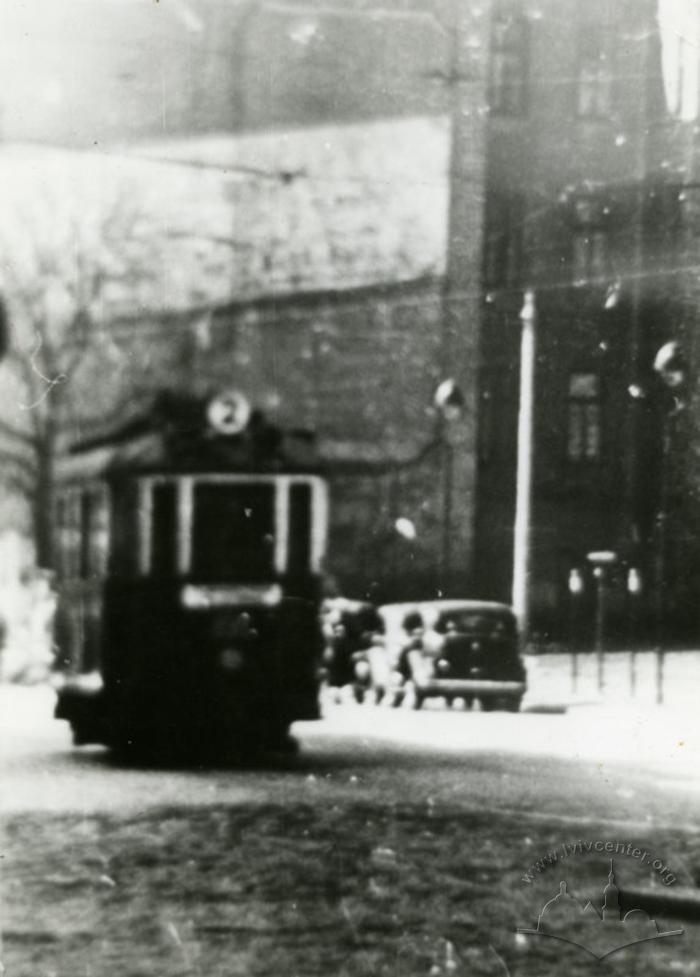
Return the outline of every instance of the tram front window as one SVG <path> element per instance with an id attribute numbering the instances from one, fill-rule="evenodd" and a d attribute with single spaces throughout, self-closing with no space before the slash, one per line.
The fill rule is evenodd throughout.
<path id="1" fill-rule="evenodd" d="M 275 490 L 272 484 L 203 484 L 195 485 L 194 492 L 192 548 L 192 573 L 195 578 L 209 581 L 226 580 L 253 582 L 270 581 L 274 576 L 274 540 Z"/>

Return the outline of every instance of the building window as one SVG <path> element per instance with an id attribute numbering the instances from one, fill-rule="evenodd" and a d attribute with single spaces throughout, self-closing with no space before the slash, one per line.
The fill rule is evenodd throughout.
<path id="1" fill-rule="evenodd" d="M 567 456 L 570 461 L 579 462 L 594 462 L 600 460 L 601 450 L 601 423 L 600 378 L 595 372 L 575 372 L 570 375 L 568 388 L 567 437 Z"/>
<path id="2" fill-rule="evenodd" d="M 503 5 L 496 9 L 492 29 L 491 62 L 489 101 L 491 112 L 495 114 L 515 116 L 523 114 L 527 107 L 528 42 L 528 20 L 511 7 Z"/>
<path id="3" fill-rule="evenodd" d="M 677 118 L 686 121 L 694 121 L 698 113 L 698 92 L 699 70 L 698 45 L 694 39 L 686 37 L 678 27 L 671 24 L 662 24 L 662 64 L 668 111 Z"/>
<path id="4" fill-rule="evenodd" d="M 490 196 L 487 208 L 484 254 L 484 278 L 488 288 L 518 285 L 522 278 L 523 233 L 523 216 L 524 210 L 521 197 L 513 194 L 501 194 L 495 193 Z"/>
<path id="5" fill-rule="evenodd" d="M 684 206 L 685 202 L 685 194 L 682 188 L 677 185 L 661 183 L 649 189 L 645 198 L 644 213 L 644 231 L 648 240 L 669 253 L 674 253 L 682 239 L 685 222 Z"/>
<path id="6" fill-rule="evenodd" d="M 590 228 L 585 230 L 580 230 L 574 235 L 573 244 L 573 278 L 575 283 L 581 283 L 593 280 L 607 278 L 610 274 L 609 237 L 607 231 L 603 230 Z"/>
<path id="7" fill-rule="evenodd" d="M 479 462 L 487 465 L 493 463 L 497 465 L 510 462 L 516 457 L 516 432 L 517 426 L 514 422 L 517 417 L 517 382 L 510 371 L 502 368 L 489 367 L 482 371 L 480 379 L 480 406 L 478 448 Z"/>
<path id="8" fill-rule="evenodd" d="M 610 114 L 612 106 L 612 72 L 609 58 L 605 50 L 603 41 L 604 35 L 602 30 L 590 28 L 580 35 L 578 65 L 577 110 L 580 117 L 604 117 Z"/>

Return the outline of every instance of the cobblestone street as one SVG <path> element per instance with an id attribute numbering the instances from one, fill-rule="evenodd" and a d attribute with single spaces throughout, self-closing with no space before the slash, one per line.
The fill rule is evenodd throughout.
<path id="1" fill-rule="evenodd" d="M 51 692 L 43 688 L 2 688 L 3 927 L 5 972 L 21 977 L 192 974 L 204 977 L 268 974 L 396 975 L 481 974 L 541 975 L 594 973 L 595 962 L 577 950 L 547 941 L 524 945 L 514 929 L 532 925 L 543 903 L 558 888 L 561 872 L 547 866 L 528 884 L 522 879 L 534 862 L 563 842 L 592 839 L 631 842 L 662 856 L 683 887 L 700 879 L 700 834 L 696 823 L 698 724 L 664 709 L 652 716 L 603 706 L 574 706 L 566 713 L 485 714 L 428 708 L 422 713 L 368 706 L 332 705 L 321 723 L 299 725 L 300 757 L 259 770 L 123 769 L 97 749 L 71 750 L 65 726 L 50 719 Z M 683 940 L 621 951 L 607 962 L 613 973 L 648 975 L 692 972 L 700 953 L 699 934 L 686 919 Z M 597 899 L 608 868 L 605 855 L 567 860 L 566 876 L 585 897 Z M 660 883 L 647 866 L 617 858 L 618 873 L 626 883 Z"/>

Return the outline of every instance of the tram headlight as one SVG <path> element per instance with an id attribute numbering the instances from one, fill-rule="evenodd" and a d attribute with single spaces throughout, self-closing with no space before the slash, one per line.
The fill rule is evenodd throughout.
<path id="1" fill-rule="evenodd" d="M 239 671 L 244 667 L 245 659 L 243 652 L 237 648 L 230 647 L 223 650 L 219 654 L 219 664 L 223 670 L 230 673 Z"/>
<path id="2" fill-rule="evenodd" d="M 180 597 L 182 605 L 189 610 L 201 610 L 210 608 L 210 598 L 206 588 L 187 585 L 182 589 Z"/>

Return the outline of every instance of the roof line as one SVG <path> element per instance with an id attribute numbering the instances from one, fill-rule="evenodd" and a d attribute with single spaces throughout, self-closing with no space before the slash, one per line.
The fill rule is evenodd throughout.
<path id="1" fill-rule="evenodd" d="M 410 294 L 427 288 L 441 286 L 445 276 L 427 274 L 416 278 L 399 281 L 369 283 L 345 288 L 333 287 L 301 291 L 292 290 L 273 294 L 265 294 L 221 302 L 189 306 L 185 308 L 157 309 L 147 313 L 143 311 L 114 316 L 106 322 L 105 326 L 129 325 L 136 322 L 159 322 L 177 320 L 186 322 L 193 318 L 209 314 L 224 314 L 254 308 L 274 308 L 278 306 L 316 304 L 326 301 L 350 302 L 380 294 L 391 296 L 397 294 Z"/>

